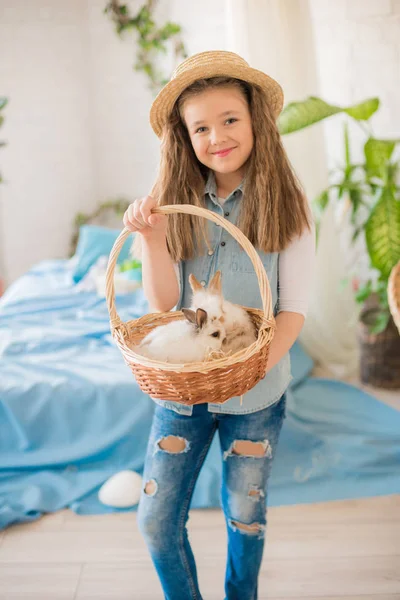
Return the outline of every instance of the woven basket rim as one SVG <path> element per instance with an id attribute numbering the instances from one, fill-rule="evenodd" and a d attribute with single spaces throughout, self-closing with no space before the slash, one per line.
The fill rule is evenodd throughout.
<path id="1" fill-rule="evenodd" d="M 131 323 L 137 323 L 144 317 L 128 322 L 115 330 L 114 337 L 118 345 L 126 360 L 134 362 L 143 366 L 169 371 L 185 373 L 197 372 L 208 373 L 211 371 L 235 365 L 246 360 L 258 352 L 273 336 L 268 333 L 274 331 L 275 327 L 275 323 L 270 323 L 270 329 L 262 330 L 259 334 L 256 341 L 234 354 L 215 359 L 205 362 L 175 363 L 168 363 L 145 357 L 134 352 L 127 341 L 130 339 L 129 330 Z M 154 316 L 156 320 L 165 315 L 169 317 L 170 313 L 149 313 L 146 318 Z M 180 310 L 173 313 L 184 318 Z"/>

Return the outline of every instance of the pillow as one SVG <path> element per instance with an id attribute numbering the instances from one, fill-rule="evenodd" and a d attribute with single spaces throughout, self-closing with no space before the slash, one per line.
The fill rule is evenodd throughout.
<path id="1" fill-rule="evenodd" d="M 77 283 L 87 274 L 89 270 L 97 261 L 100 257 L 105 255 L 108 257 L 117 238 L 121 231 L 104 227 L 92 225 L 82 225 L 79 230 L 79 236 L 75 256 L 77 260 L 72 276 L 75 283 Z M 121 249 L 117 262 L 120 263 L 129 258 L 129 252 L 132 242 L 130 235 Z"/>

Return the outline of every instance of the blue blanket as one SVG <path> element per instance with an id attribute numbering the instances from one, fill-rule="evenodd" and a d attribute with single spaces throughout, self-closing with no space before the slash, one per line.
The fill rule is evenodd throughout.
<path id="1" fill-rule="evenodd" d="M 98 488 L 116 471 L 131 469 L 141 474 L 154 404 L 140 389 L 111 338 L 105 300 L 72 284 L 70 261 L 57 260 L 40 263 L 11 286 L 0 302 L 0 528 L 15 522 L 34 520 L 43 514 L 68 507 L 79 513 L 100 513 L 115 510 L 101 504 L 97 497 Z M 271 477 L 269 505 L 301 503 L 396 493 L 400 493 L 400 413 L 384 405 L 356 388 L 336 381 L 309 378 L 313 363 L 297 343 L 291 351 L 294 377 L 288 395 L 288 411 Z M 218 438 L 213 443 L 195 489 L 192 507 L 219 507 L 221 462 Z M 117 308 L 124 322 L 142 315 L 149 310 L 141 289 L 132 294 L 117 297 Z"/>

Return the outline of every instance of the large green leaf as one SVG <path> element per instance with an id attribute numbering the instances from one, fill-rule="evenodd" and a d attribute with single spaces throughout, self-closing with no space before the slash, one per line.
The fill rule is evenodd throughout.
<path id="1" fill-rule="evenodd" d="M 353 118 L 357 120 L 366 121 L 378 110 L 380 102 L 378 98 L 372 98 L 351 107 L 345 108 L 342 110 L 347 114 Z"/>
<path id="2" fill-rule="evenodd" d="M 389 277 L 392 268 L 400 259 L 400 201 L 395 197 L 393 188 L 389 187 L 383 188 L 379 198 L 371 213 L 365 226 L 366 240 L 367 246 L 371 261 L 372 266 L 379 270 L 385 278 Z"/>
<path id="3" fill-rule="evenodd" d="M 0 97 L 0 110 L 7 104 L 8 100 L 8 99 L 4 97 Z"/>
<path id="4" fill-rule="evenodd" d="M 400 142 L 400 139 L 386 140 L 382 140 L 373 138 L 369 138 L 364 147 L 364 151 L 366 162 L 366 169 L 369 177 L 378 177 L 383 178 L 385 172 L 385 168 L 393 153 L 396 144 Z"/>
<path id="5" fill-rule="evenodd" d="M 370 118 L 379 107 L 379 98 L 370 99 L 354 106 L 345 108 L 329 104 L 317 97 L 310 97 L 303 101 L 290 103 L 284 108 L 278 119 L 278 127 L 282 135 L 294 132 L 305 128 L 311 125 L 338 113 L 345 112 L 350 116 L 358 120 L 366 120 Z"/>

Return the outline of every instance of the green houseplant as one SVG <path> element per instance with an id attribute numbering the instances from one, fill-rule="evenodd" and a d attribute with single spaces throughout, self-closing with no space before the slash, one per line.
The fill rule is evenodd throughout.
<path id="1" fill-rule="evenodd" d="M 387 387 L 400 387 L 400 339 L 389 310 L 387 291 L 389 277 L 392 269 L 400 259 L 400 187 L 398 183 L 399 168 L 398 149 L 399 139 L 380 139 L 374 135 L 370 122 L 372 115 L 378 110 L 380 103 L 378 98 L 369 99 L 354 106 L 344 108 L 332 105 L 314 96 L 303 101 L 292 103 L 286 106 L 279 119 L 279 127 L 282 135 L 297 131 L 340 113 L 344 114 L 362 128 L 365 136 L 362 150 L 363 160 L 357 163 L 352 161 L 348 125 L 345 120 L 343 132 L 343 164 L 331 172 L 329 186 L 312 202 L 317 224 L 329 202 L 345 203 L 349 211 L 354 243 L 363 235 L 369 267 L 368 279 L 356 277 L 352 280 L 355 298 L 360 305 L 359 321 L 360 325 L 359 337 L 361 345 L 361 372 L 363 381 Z M 381 372 L 375 368 L 379 357 L 382 361 Z"/>

